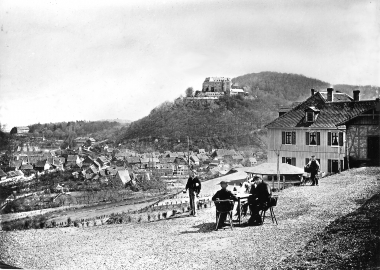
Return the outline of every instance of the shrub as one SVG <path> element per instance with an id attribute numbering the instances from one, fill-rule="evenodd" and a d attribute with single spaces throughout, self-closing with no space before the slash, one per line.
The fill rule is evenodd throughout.
<path id="1" fill-rule="evenodd" d="M 132 217 L 130 216 L 128 216 L 128 221 L 129 223 L 132 222 Z"/>
<path id="2" fill-rule="evenodd" d="M 159 221 L 161 218 L 161 214 L 159 212 L 157 218 Z"/>
<path id="3" fill-rule="evenodd" d="M 165 213 L 162 213 L 163 218 L 167 218 L 167 212 L 163 212 Z"/>
<path id="4" fill-rule="evenodd" d="M 32 226 L 32 220 L 28 219 L 27 218 L 24 222 L 24 229 L 30 229 Z"/>
<path id="5" fill-rule="evenodd" d="M 147 219 L 149 223 L 151 219 L 151 215 L 149 214 L 148 213 L 147 218 Z"/>
<path id="6" fill-rule="evenodd" d="M 72 221 L 70 216 L 69 218 L 68 216 L 67 220 L 67 224 L 70 225 Z"/>

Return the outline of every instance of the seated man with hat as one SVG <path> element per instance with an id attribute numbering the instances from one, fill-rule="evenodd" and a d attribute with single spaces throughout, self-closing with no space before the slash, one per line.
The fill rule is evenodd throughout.
<path id="1" fill-rule="evenodd" d="M 221 189 L 215 193 L 215 194 L 212 198 L 213 201 L 224 200 L 230 200 L 237 201 L 237 197 L 229 190 L 227 190 L 228 183 L 225 181 L 221 181 L 220 184 L 221 185 Z M 221 213 L 219 221 L 218 228 L 221 228 L 226 225 L 223 223 L 225 222 L 227 215 L 227 213 Z"/>
<path id="2" fill-rule="evenodd" d="M 271 190 L 268 184 L 264 182 L 261 176 L 255 176 L 253 179 L 254 183 L 251 187 L 251 191 L 250 192 L 251 196 L 248 198 L 248 202 L 251 212 L 251 216 L 248 222 L 249 225 L 253 225 L 254 226 L 258 225 L 262 225 L 262 222 L 261 217 L 259 212 L 267 207 L 267 206 L 270 201 L 271 195 L 272 195 Z"/>

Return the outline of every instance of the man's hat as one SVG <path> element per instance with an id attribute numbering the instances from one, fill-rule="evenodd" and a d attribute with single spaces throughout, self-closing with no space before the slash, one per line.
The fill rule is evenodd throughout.
<path id="1" fill-rule="evenodd" d="M 315 157 L 315 155 L 311 155 L 311 157 Z"/>
<path id="2" fill-rule="evenodd" d="M 222 185 L 223 184 L 227 184 L 228 186 L 228 182 L 224 181 L 222 181 L 218 184 Z"/>
<path id="3" fill-rule="evenodd" d="M 262 177 L 258 175 L 255 175 L 253 178 L 253 180 L 262 180 Z"/>

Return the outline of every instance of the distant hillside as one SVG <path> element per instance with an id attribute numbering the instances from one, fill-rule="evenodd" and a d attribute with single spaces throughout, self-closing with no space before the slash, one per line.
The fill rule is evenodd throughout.
<path id="1" fill-rule="evenodd" d="M 233 83 L 245 88 L 250 95 L 246 98 L 226 96 L 211 104 L 202 104 L 186 103 L 183 99 L 178 99 L 174 102 L 166 102 L 151 111 L 149 115 L 137 121 L 131 123 L 125 131 L 119 133 L 118 141 L 126 144 L 130 147 L 140 151 L 155 150 L 187 150 L 187 136 L 190 136 L 190 149 L 195 150 L 201 148 L 209 149 L 214 148 L 241 148 L 248 147 L 266 151 L 266 130 L 261 130 L 264 125 L 277 117 L 278 105 L 288 105 L 295 101 L 304 101 L 310 94 L 310 89 L 323 90 L 330 86 L 330 83 L 300 75 L 272 72 L 261 72 L 248 74 L 232 79 Z M 346 92 L 352 96 L 352 89 L 362 89 L 362 98 L 374 97 L 379 87 L 363 86 L 336 85 L 334 89 Z"/>
<path id="2" fill-rule="evenodd" d="M 237 84 L 242 87 L 246 87 L 249 93 L 255 96 L 265 95 L 269 98 L 274 100 L 279 99 L 293 102 L 294 101 L 304 100 L 308 96 L 310 95 L 310 89 L 313 88 L 317 90 L 325 89 L 330 86 L 330 83 L 296 74 L 279 73 L 275 72 L 262 72 L 258 73 L 254 73 L 248 74 L 234 78 L 232 82 Z"/>
<path id="3" fill-rule="evenodd" d="M 73 121 L 67 122 L 47 123 L 43 124 L 39 123 L 37 124 L 29 125 L 29 132 L 34 134 L 36 136 L 44 136 L 47 138 L 61 139 L 71 144 L 74 138 L 81 136 L 89 136 L 94 138 L 97 140 L 109 139 L 112 140 L 116 138 L 126 125 L 115 121 Z"/>
<path id="4" fill-rule="evenodd" d="M 361 100 L 365 100 L 378 98 L 380 93 L 380 87 L 376 86 L 372 86 L 368 85 L 364 86 L 357 86 L 342 84 L 335 84 L 337 85 L 333 85 L 334 89 L 334 90 L 343 92 L 349 94 L 351 97 L 353 93 L 353 90 L 359 89 L 361 92 L 360 91 L 360 96 Z"/>
<path id="5" fill-rule="evenodd" d="M 277 116 L 276 107 L 270 99 L 246 99 L 239 97 L 228 97 L 226 96 L 210 104 L 188 103 L 184 100 L 178 99 L 174 102 L 166 102 L 151 111 L 149 115 L 137 121 L 133 122 L 122 136 L 119 137 L 119 141 L 134 149 L 143 151 L 154 150 L 174 150 L 179 151 L 187 149 L 187 135 L 190 139 L 190 149 L 195 150 L 202 148 L 209 150 L 213 148 L 243 148 L 248 146 L 258 151 L 265 150 L 266 146 L 265 137 L 265 133 L 258 131 L 266 123 Z M 281 102 L 281 100 L 276 100 L 276 102 Z"/>
<path id="6" fill-rule="evenodd" d="M 323 90 L 325 91 L 328 87 L 332 86 L 334 90 L 344 92 L 352 96 L 352 91 L 357 89 L 361 90 L 361 99 L 373 99 L 379 96 L 380 91 L 380 87 L 367 85 L 365 86 L 356 85 L 338 84 L 333 85 L 329 83 L 317 79 L 309 78 L 303 75 L 272 72 L 261 72 L 259 73 L 254 73 L 248 74 L 234 78 L 232 82 L 246 88 L 246 90 L 254 96 L 266 95 L 274 99 L 278 98 L 293 102 L 294 101 L 304 101 L 310 94 L 310 89 L 313 88 L 318 91 Z"/>

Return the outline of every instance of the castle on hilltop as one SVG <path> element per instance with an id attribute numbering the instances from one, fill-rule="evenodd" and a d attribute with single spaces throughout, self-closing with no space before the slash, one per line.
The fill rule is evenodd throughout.
<path id="1" fill-rule="evenodd" d="M 232 83 L 231 78 L 225 77 L 206 77 L 202 85 L 202 91 L 196 91 L 194 98 L 195 99 L 217 99 L 222 96 L 226 95 L 230 96 L 237 95 L 247 95 L 247 93 L 243 89 Z"/>

